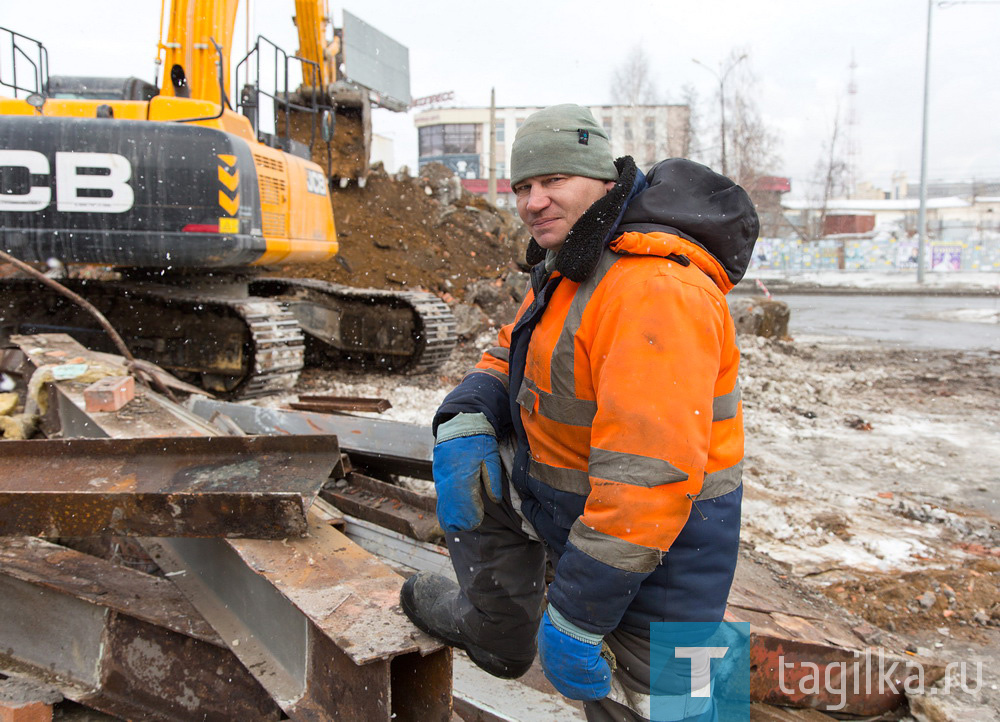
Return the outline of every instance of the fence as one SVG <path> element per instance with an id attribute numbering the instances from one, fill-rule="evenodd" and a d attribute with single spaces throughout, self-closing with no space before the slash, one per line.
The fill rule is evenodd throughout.
<path id="1" fill-rule="evenodd" d="M 895 235 L 873 238 L 835 237 L 809 242 L 796 239 L 762 238 L 758 240 L 750 265 L 750 269 L 773 270 L 788 272 L 831 270 L 880 271 L 915 270 L 917 265 L 917 238 L 898 239 Z M 979 238 L 975 234 L 962 236 L 957 233 L 929 241 L 925 248 L 925 268 L 937 272 L 960 271 L 1000 271 L 1000 233 L 992 233 Z M 965 240 L 951 240 L 963 236 Z"/>

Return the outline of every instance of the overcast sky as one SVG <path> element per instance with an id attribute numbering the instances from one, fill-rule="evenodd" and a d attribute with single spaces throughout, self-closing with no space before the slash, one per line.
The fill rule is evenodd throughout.
<path id="1" fill-rule="evenodd" d="M 734 48 L 745 49 L 758 83 L 756 96 L 765 121 L 780 137 L 778 173 L 792 177 L 794 196 L 806 193 L 838 107 L 846 115 L 852 52 L 856 64 L 855 127 L 859 178 L 887 188 L 894 170 L 906 171 L 912 183 L 919 181 L 927 0 L 619 0 L 472 2 L 468 0 L 367 0 L 353 4 L 330 3 L 338 26 L 342 7 L 409 48 L 413 97 L 455 91 L 455 105 L 488 105 L 490 88 L 495 86 L 498 105 L 609 104 L 612 73 L 637 44 L 649 55 L 660 95 L 678 102 L 684 84 L 694 85 L 701 97 L 703 123 L 713 123 L 715 77 L 691 58 L 717 69 Z M 1000 2 L 969 0 L 942 3 L 934 8 L 931 66 L 929 173 L 930 179 L 1000 178 Z M 41 40 L 48 47 L 52 74 L 137 75 L 151 81 L 159 21 L 159 0 L 37 0 L 30 2 L 2 1 L 0 24 Z M 251 33 L 263 33 L 293 52 L 297 47 L 293 0 L 254 0 Z M 395 139 L 395 162 L 416 165 L 416 133 L 410 115 L 382 113 L 376 117 L 377 130 Z M 245 23 L 242 6 L 235 33 L 242 51 Z"/>

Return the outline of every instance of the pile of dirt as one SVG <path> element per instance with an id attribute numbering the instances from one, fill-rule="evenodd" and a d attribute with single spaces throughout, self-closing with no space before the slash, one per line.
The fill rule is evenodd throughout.
<path id="1" fill-rule="evenodd" d="M 500 279 L 523 260 L 528 237 L 527 231 L 515 215 L 463 190 L 457 177 L 440 164 L 429 164 L 414 178 L 404 172 L 390 176 L 379 166 L 375 167 L 363 187 L 354 185 L 332 191 L 332 201 L 340 248 L 339 255 L 324 263 L 291 265 L 275 270 L 281 276 L 312 278 L 359 287 L 424 290 L 437 293 L 449 302 L 464 298 L 469 285 L 483 279 Z"/>
<path id="2" fill-rule="evenodd" d="M 985 556 L 951 569 L 929 569 L 901 574 L 861 574 L 849 582 L 824 589 L 827 596 L 877 626 L 894 632 L 907 633 L 935 631 L 952 636 L 970 638 L 989 626 L 1000 627 L 1000 559 Z"/>

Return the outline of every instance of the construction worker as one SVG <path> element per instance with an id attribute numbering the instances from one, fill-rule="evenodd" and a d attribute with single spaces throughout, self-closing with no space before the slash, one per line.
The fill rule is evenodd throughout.
<path id="1" fill-rule="evenodd" d="M 644 175 L 629 157 L 613 160 L 608 136 L 586 108 L 560 104 L 534 113 L 520 127 L 512 147 L 511 180 L 520 216 L 530 230 L 531 287 L 513 323 L 500 329 L 497 343 L 443 402 L 432 422 L 436 438 L 433 465 L 438 512 L 459 584 L 425 572 L 408 579 L 401 592 L 401 607 L 418 627 L 456 647 L 493 676 L 522 676 L 538 654 L 546 676 L 565 697 L 584 701 L 588 720 L 650 719 L 650 643 L 652 622 L 721 622 L 737 559 L 742 485 L 743 433 L 735 331 L 724 296 L 745 273 L 760 224 L 744 189 L 706 167 L 684 159 L 663 160 Z M 688 707 L 673 719 L 711 719 Z M 552 562 L 554 577 L 546 590 L 546 559 Z"/>

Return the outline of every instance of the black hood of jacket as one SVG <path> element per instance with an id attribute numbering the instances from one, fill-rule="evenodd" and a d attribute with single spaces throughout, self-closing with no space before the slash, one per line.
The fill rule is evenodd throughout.
<path id="1" fill-rule="evenodd" d="M 752 201 L 744 189 L 726 177 L 701 164 L 682 158 L 673 158 L 656 163 L 646 175 L 647 187 L 628 204 L 618 229 L 619 234 L 630 231 L 672 233 L 696 244 L 711 253 L 722 265 L 734 285 L 742 279 L 748 267 L 759 232 L 760 223 Z"/>

